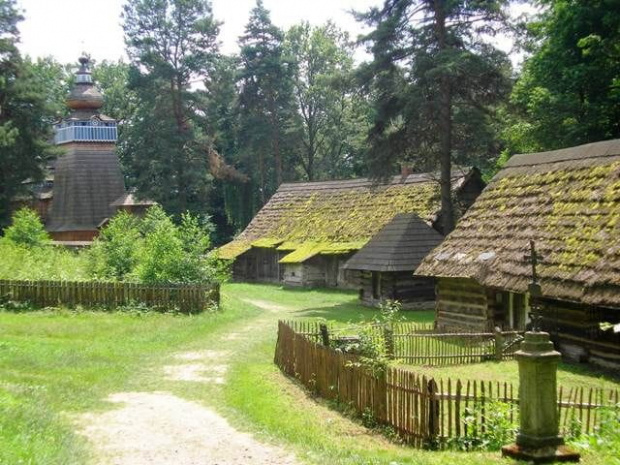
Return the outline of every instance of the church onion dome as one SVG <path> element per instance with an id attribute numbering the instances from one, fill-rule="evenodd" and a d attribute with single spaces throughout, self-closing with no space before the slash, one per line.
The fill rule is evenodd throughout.
<path id="1" fill-rule="evenodd" d="M 67 106 L 73 110 L 96 110 L 102 107 L 104 102 L 103 96 L 93 83 L 92 77 L 89 66 L 91 60 L 87 57 L 83 56 L 79 58 L 80 68 L 75 75 L 75 83 L 66 101 Z"/>

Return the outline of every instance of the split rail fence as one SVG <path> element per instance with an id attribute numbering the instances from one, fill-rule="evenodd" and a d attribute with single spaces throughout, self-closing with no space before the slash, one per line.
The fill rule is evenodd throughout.
<path id="1" fill-rule="evenodd" d="M 374 373 L 357 356 L 327 347 L 309 338 L 314 336 L 307 324 L 281 322 L 279 324 L 275 361 L 282 371 L 294 377 L 319 396 L 352 405 L 358 413 L 366 415 L 371 414 L 378 424 L 389 425 L 408 443 L 417 447 L 442 447 L 453 439 L 479 437 L 484 433 L 490 420 L 486 413 L 497 407 L 494 403 L 501 402 L 506 405 L 511 420 L 516 422 L 518 413 L 518 393 L 512 384 L 486 381 L 435 380 L 401 368 L 388 367 L 384 372 Z M 587 389 L 579 388 L 567 392 L 560 389 L 558 407 L 560 414 L 560 426 L 563 433 L 580 431 L 584 433 L 592 433 L 620 401 L 618 390 Z"/>
<path id="2" fill-rule="evenodd" d="M 118 282 L 81 282 L 59 281 L 28 281 L 0 280 L 0 299 L 28 303 L 42 307 L 62 305 L 72 307 L 77 305 L 112 308 L 131 305 L 141 303 L 156 309 L 175 309 L 184 313 L 192 313 L 201 312 L 211 304 L 219 302 L 219 284 L 199 285 L 172 284 L 160 285 L 152 285 Z"/>

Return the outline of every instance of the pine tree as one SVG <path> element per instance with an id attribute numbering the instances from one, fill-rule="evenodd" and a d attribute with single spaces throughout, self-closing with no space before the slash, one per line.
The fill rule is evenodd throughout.
<path id="1" fill-rule="evenodd" d="M 480 155 L 487 156 L 498 152 L 492 121 L 494 106 L 508 93 L 510 65 L 505 55 L 480 39 L 482 34 L 492 34 L 498 31 L 507 20 L 502 8 L 507 4 L 507 0 L 494 0 L 481 2 L 433 0 L 386 0 L 382 8 L 376 8 L 357 16 L 375 28 L 365 39 L 373 54 L 373 61 L 362 69 L 361 76 L 375 100 L 375 123 L 369 135 L 371 146 L 369 161 L 371 173 L 377 177 L 384 177 L 390 174 L 396 162 L 408 162 L 427 170 L 439 167 L 443 232 L 448 233 L 453 229 L 454 221 L 450 180 L 453 161 L 469 163 Z"/>
<path id="2" fill-rule="evenodd" d="M 16 46 L 19 36 L 17 25 L 23 19 L 16 9 L 15 0 L 0 0 L 0 227 L 7 224 L 10 214 L 10 201 L 24 189 L 23 182 L 28 179 L 35 181 L 41 178 L 45 164 L 54 154 L 48 142 L 50 136 L 54 111 L 46 94 L 48 90 L 44 85 L 45 80 L 37 79 L 32 64 L 23 60 Z"/>
<path id="3" fill-rule="evenodd" d="M 264 204 L 282 182 L 284 175 L 283 158 L 286 152 L 285 132 L 292 114 L 292 93 L 290 67 L 283 54 L 283 32 L 271 22 L 269 11 L 264 6 L 262 0 L 257 0 L 256 6 L 252 11 L 244 34 L 240 39 L 241 50 L 238 81 L 240 85 L 239 105 L 240 119 L 239 148 L 244 159 L 242 170 L 251 176 L 258 202 L 255 206 L 259 208 Z"/>
<path id="4" fill-rule="evenodd" d="M 208 193 L 211 180 L 208 161 L 209 142 L 204 136 L 196 109 L 197 95 L 191 86 L 211 72 L 218 50 L 217 42 L 218 24 L 213 18 L 210 3 L 204 0 L 129 0 L 123 14 L 127 51 L 130 58 L 129 86 L 137 95 L 137 106 L 125 129 L 120 143 L 121 159 L 127 169 L 130 183 L 137 187 L 139 194 L 159 202 L 169 212 L 177 215 L 185 211 L 204 213 L 208 206 Z"/>

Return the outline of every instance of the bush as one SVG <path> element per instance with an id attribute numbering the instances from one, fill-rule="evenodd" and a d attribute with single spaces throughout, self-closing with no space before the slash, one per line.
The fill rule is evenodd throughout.
<path id="1" fill-rule="evenodd" d="M 183 214 L 178 227 L 160 206 L 155 206 L 150 208 L 144 218 L 140 220 L 125 213 L 121 213 L 112 219 L 95 242 L 90 253 L 91 273 L 100 278 L 126 280 L 152 284 L 165 283 L 194 283 L 221 282 L 226 277 L 226 269 L 207 252 L 211 244 L 209 232 L 212 228 L 208 218 L 201 222 L 195 217 L 189 214 Z"/>
<path id="2" fill-rule="evenodd" d="M 12 220 L 12 224 L 5 231 L 5 238 L 15 244 L 27 247 L 39 247 L 51 244 L 51 240 L 42 223 L 39 216 L 35 211 L 28 208 L 23 208 L 14 213 Z"/>
<path id="3" fill-rule="evenodd" d="M 480 450 L 495 451 L 500 450 L 502 446 L 514 441 L 518 430 L 518 421 L 515 409 L 514 418 L 511 422 L 511 411 L 514 407 L 508 403 L 494 400 L 490 400 L 484 404 L 485 416 L 485 425 L 483 429 L 479 419 L 482 407 L 482 403 L 477 403 L 472 407 L 466 409 L 465 414 L 464 423 L 467 429 L 464 436 L 449 440 L 449 447 L 461 450 Z"/>
<path id="4" fill-rule="evenodd" d="M 104 279 L 123 280 L 135 267 L 137 260 L 137 250 L 141 237 L 138 218 L 126 212 L 119 212 L 101 232 L 100 236 L 94 241 L 89 252 L 90 256 L 90 273 L 97 278 Z"/>

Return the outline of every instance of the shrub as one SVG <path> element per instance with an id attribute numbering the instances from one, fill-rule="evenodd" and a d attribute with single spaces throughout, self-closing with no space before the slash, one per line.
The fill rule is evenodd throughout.
<path id="1" fill-rule="evenodd" d="M 122 280 L 133 270 L 137 261 L 137 251 L 142 237 L 139 230 L 139 219 L 126 212 L 119 212 L 101 232 L 100 236 L 94 241 L 89 252 L 90 256 L 90 272 L 95 278 Z"/>
<path id="2" fill-rule="evenodd" d="M 182 215 L 180 225 L 176 225 L 160 206 L 154 206 L 149 209 L 142 221 L 126 213 L 121 213 L 112 219 L 95 242 L 89 255 L 91 273 L 98 278 L 131 280 L 149 284 L 172 283 L 193 283 L 220 282 L 226 278 L 227 269 L 207 251 L 211 244 L 209 233 L 212 227 L 208 217 L 201 221 L 188 213 Z"/>
<path id="3" fill-rule="evenodd" d="M 88 279 L 89 275 L 86 257 L 73 251 L 60 247 L 49 246 L 45 247 L 24 247 L 4 238 L 0 243 L 0 279 L 25 280 L 62 280 L 79 281 Z"/>
<path id="4" fill-rule="evenodd" d="M 34 210 L 27 208 L 23 208 L 14 213 L 12 220 L 12 224 L 5 231 L 5 238 L 15 244 L 27 247 L 39 247 L 50 244 L 51 240 L 42 223 L 39 216 Z"/>
<path id="5" fill-rule="evenodd" d="M 472 407 L 466 408 L 464 422 L 466 429 L 466 433 L 463 437 L 454 438 L 449 441 L 449 447 L 461 450 L 482 450 L 495 451 L 499 450 L 502 446 L 514 441 L 518 428 L 518 419 L 515 417 L 511 422 L 511 415 L 512 405 L 508 403 L 494 400 L 489 400 L 484 405 L 484 411 L 485 425 L 483 429 L 479 419 L 482 407 L 482 403 L 477 403 Z"/>

